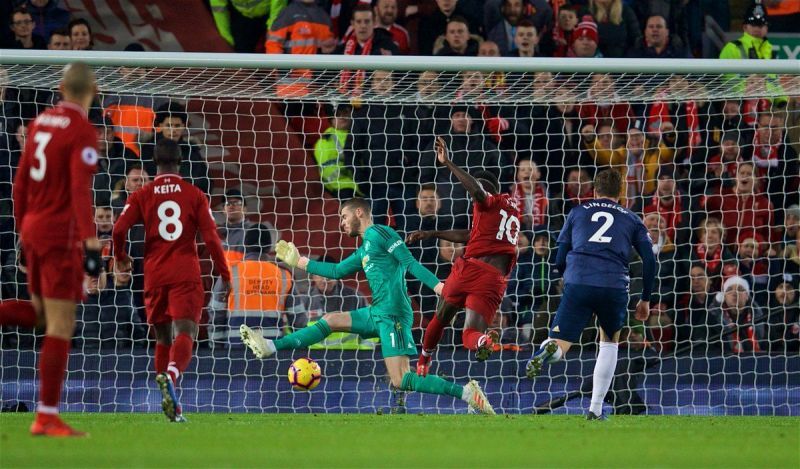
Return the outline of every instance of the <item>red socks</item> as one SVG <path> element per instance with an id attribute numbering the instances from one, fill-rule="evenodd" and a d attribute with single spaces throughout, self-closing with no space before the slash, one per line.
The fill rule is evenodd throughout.
<path id="1" fill-rule="evenodd" d="M 428 351 L 435 350 L 442 337 L 445 326 L 442 322 L 441 323 L 435 315 L 425 329 L 422 346 L 424 351 Z"/>
<path id="2" fill-rule="evenodd" d="M 477 350 L 478 346 L 478 342 L 480 338 L 484 335 L 484 333 L 474 329 L 470 329 L 464 328 L 462 335 L 462 340 L 464 347 L 470 350 Z"/>
<path id="3" fill-rule="evenodd" d="M 167 371 L 170 375 L 173 381 L 176 385 L 180 376 L 188 366 L 192 356 L 193 341 L 190 335 L 184 333 L 176 336 L 170 349 L 169 360 Z"/>
<path id="4" fill-rule="evenodd" d="M 17 326 L 27 328 L 34 328 L 37 322 L 36 313 L 30 301 L 14 300 L 7 300 L 0 302 L 0 326 Z"/>
<path id="5" fill-rule="evenodd" d="M 156 343 L 155 354 L 155 370 L 157 374 L 166 373 L 168 367 L 170 350 L 170 346 L 162 344 Z"/>
<path id="6" fill-rule="evenodd" d="M 39 389 L 39 403 L 38 412 L 46 414 L 57 414 L 70 348 L 70 341 L 46 335 L 40 352 L 39 363 L 40 384 Z"/>

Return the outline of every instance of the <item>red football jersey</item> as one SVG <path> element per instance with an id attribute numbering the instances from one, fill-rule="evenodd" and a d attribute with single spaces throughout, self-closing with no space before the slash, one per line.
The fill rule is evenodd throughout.
<path id="1" fill-rule="evenodd" d="M 202 282 L 196 240 L 196 236 L 199 231 L 211 255 L 217 271 L 225 281 L 230 281 L 230 274 L 224 255 L 221 242 L 205 195 L 197 188 L 175 174 L 160 174 L 150 183 L 128 197 L 126 204 L 113 229 L 113 243 L 116 259 L 124 258 L 125 235 L 132 226 L 144 222 L 145 234 L 144 275 L 145 289 L 184 282 Z"/>
<path id="2" fill-rule="evenodd" d="M 490 195 L 481 203 L 473 202 L 473 219 L 469 242 L 466 247 L 465 257 L 470 258 L 501 254 L 510 254 L 515 261 L 516 257 L 516 247 L 520 232 L 520 221 L 519 200 L 511 194 L 504 193 L 495 195 Z"/>
<path id="3" fill-rule="evenodd" d="M 92 180 L 98 157 L 96 149 L 97 135 L 84 110 L 79 106 L 69 102 L 62 102 L 57 106 L 42 113 L 28 127 L 27 139 L 14 184 L 14 212 L 22 239 L 30 243 L 47 246 L 77 246 L 85 239 L 96 236 L 93 212 L 92 191 Z"/>

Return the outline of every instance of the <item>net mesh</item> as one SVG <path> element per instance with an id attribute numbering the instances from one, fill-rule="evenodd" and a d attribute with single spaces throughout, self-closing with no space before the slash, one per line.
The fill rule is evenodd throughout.
<path id="1" fill-rule="evenodd" d="M 184 175 L 209 194 L 222 238 L 234 264 L 252 244 L 271 252 L 278 239 L 291 240 L 313 257 L 338 260 L 351 253 L 357 244 L 339 231 L 338 202 L 354 193 L 370 198 L 378 222 L 389 223 L 403 235 L 419 229 L 468 228 L 470 208 L 465 191 L 434 162 L 433 138 L 443 135 L 457 162 L 471 171 L 488 169 L 498 174 L 503 190 L 518 193 L 523 205 L 524 246 L 494 327 L 502 333 L 502 348 L 483 364 L 461 346 L 462 314 L 447 331 L 434 361 L 433 372 L 462 383 L 477 378 L 497 410 L 505 412 L 578 412 L 587 407 L 598 330 L 592 323 L 570 355 L 532 383 L 523 376 L 526 360 L 545 337 L 563 289 L 553 265 L 554 241 L 570 208 L 591 197 L 591 177 L 599 168 L 614 167 L 625 175 L 624 204 L 642 215 L 655 240 L 659 267 L 653 316 L 643 324 L 631 318 L 623 331 L 621 357 L 609 403 L 620 413 L 800 414 L 800 360 L 798 354 L 797 196 L 800 75 L 503 73 L 328 70 L 96 67 L 101 94 L 91 112 L 103 158 L 94 185 L 97 213 L 98 229 L 108 228 L 128 193 L 153 176 L 152 149 L 154 138 L 176 138 L 184 149 Z M 363 276 L 327 283 L 278 263 L 287 277 L 281 287 L 262 279 L 258 308 L 243 300 L 233 309 L 221 299 L 208 259 L 202 258 L 206 302 L 195 359 L 182 382 L 182 404 L 187 411 L 369 412 L 398 407 L 388 385 L 378 343 L 344 334 L 331 336 L 322 345 L 256 362 L 238 339 L 238 324 L 262 325 L 273 338 L 309 324 L 326 313 L 367 305 L 370 293 Z M 152 380 L 153 339 L 144 323 L 141 269 L 129 279 L 110 268 L 106 280 L 80 306 L 64 401 L 65 409 L 81 411 L 158 411 L 159 397 Z M 0 71 L 3 101 L 0 171 L 2 298 L 26 298 L 25 275 L 18 263 L 10 183 L 24 142 L 24 124 L 58 100 L 56 91 L 62 68 L 54 65 L 5 65 Z M 2 330 L 3 362 L 0 377 L 3 401 L 35 401 L 35 351 L 42 337 L 6 326 Z M 464 246 L 445 242 L 412 243 L 412 253 L 443 280 Z M 311 393 L 293 391 L 285 376 L 291 360 L 308 355 L 323 364 L 323 383 Z M 416 344 L 437 303 L 433 293 L 409 278 Z M 405 408 L 411 412 L 466 412 L 465 404 L 447 397 L 413 394 L 406 397 Z M 722 292 L 737 275 L 746 281 L 746 300 L 734 308 Z M 640 290 L 641 264 L 632 258 L 632 303 Z M 140 260 L 143 241 L 133 229 L 131 254 Z"/>

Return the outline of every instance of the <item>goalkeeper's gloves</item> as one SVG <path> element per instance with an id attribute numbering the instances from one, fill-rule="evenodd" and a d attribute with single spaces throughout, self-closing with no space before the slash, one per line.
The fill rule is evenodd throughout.
<path id="1" fill-rule="evenodd" d="M 297 248 L 293 243 L 280 240 L 276 246 L 276 254 L 277 258 L 293 268 L 297 267 L 301 257 Z"/>

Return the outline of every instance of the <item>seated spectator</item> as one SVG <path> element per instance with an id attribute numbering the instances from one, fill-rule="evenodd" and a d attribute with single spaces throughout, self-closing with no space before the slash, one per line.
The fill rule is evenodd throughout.
<path id="1" fill-rule="evenodd" d="M 536 163 L 527 158 L 522 158 L 517 161 L 516 181 L 513 189 L 513 193 L 520 201 L 520 208 L 522 227 L 523 231 L 528 231 L 532 230 L 536 227 L 543 227 L 547 225 L 548 221 L 549 200 L 543 184 L 539 182 L 541 174 Z"/>
<path id="2" fill-rule="evenodd" d="M 559 7 L 555 24 L 552 34 L 552 52 L 543 51 L 543 55 L 547 56 L 550 55 L 554 57 L 566 57 L 572 43 L 572 38 L 575 30 L 578 24 L 578 14 L 579 8 L 576 2 L 566 2 Z"/>
<path id="3" fill-rule="evenodd" d="M 770 330 L 770 339 L 772 344 L 771 351 L 783 351 L 797 353 L 800 348 L 800 307 L 798 304 L 797 292 L 790 282 L 782 282 L 775 289 L 774 294 L 770 300 L 770 314 L 769 318 Z"/>
<path id="4" fill-rule="evenodd" d="M 602 121 L 598 123 L 596 128 L 591 124 L 584 125 L 581 130 L 581 134 L 584 147 L 592 159 L 595 167 L 599 170 L 609 167 L 618 170 L 622 177 L 622 185 L 619 203 L 625 207 L 628 202 L 626 192 L 627 168 L 626 164 L 625 148 L 618 145 L 615 141 L 614 129 L 610 121 Z"/>
<path id="5" fill-rule="evenodd" d="M 698 240 L 691 253 L 691 258 L 692 262 L 700 263 L 705 269 L 712 282 L 712 291 L 719 291 L 720 279 L 722 271 L 723 263 L 733 262 L 734 258 L 730 251 L 722 244 L 725 234 L 725 229 L 719 219 L 709 216 L 697 228 L 698 232 L 697 236 Z"/>
<path id="6" fill-rule="evenodd" d="M 629 105 L 620 101 L 616 88 L 614 80 L 610 74 L 596 73 L 591 75 L 591 83 L 582 102 L 577 107 L 581 125 L 591 124 L 598 126 L 600 121 L 610 121 L 618 134 L 625 134 L 628 130 L 633 113 Z"/>
<path id="7" fill-rule="evenodd" d="M 754 299 L 761 304 L 768 304 L 769 286 L 769 265 L 766 256 L 761 255 L 762 244 L 756 237 L 750 237 L 746 236 L 739 240 L 736 256 L 739 275 L 747 281 L 753 294 Z"/>
<path id="8" fill-rule="evenodd" d="M 729 99 L 716 104 L 709 112 L 708 133 L 709 140 L 708 147 L 712 147 L 720 144 L 722 135 L 730 131 L 740 132 L 741 136 L 738 140 L 740 144 L 752 141 L 753 135 L 753 126 L 747 123 L 741 109 L 743 107 L 741 101 Z M 752 120 L 754 125 L 756 119 L 753 116 Z"/>
<path id="9" fill-rule="evenodd" d="M 135 165 L 131 165 L 127 170 L 126 176 L 123 184 L 123 188 L 114 191 L 111 201 L 111 206 L 117 218 L 122 211 L 129 195 L 137 191 L 150 181 L 149 175 L 141 166 Z"/>
<path id="10" fill-rule="evenodd" d="M 502 19 L 488 32 L 487 39 L 496 43 L 500 49 L 501 55 L 510 56 L 519 47 L 515 42 L 518 26 L 523 20 L 529 27 L 536 29 L 529 16 L 526 15 L 526 3 L 522 0 L 502 0 L 500 7 L 500 11 L 502 15 Z M 538 44 L 538 36 L 536 41 Z"/>
<path id="11" fill-rule="evenodd" d="M 494 42 L 490 40 L 487 40 L 480 43 L 478 51 L 478 57 L 501 57 L 499 46 Z"/>
<path id="12" fill-rule="evenodd" d="M 626 56 L 634 58 L 690 58 L 690 54 L 687 48 L 681 45 L 681 42 L 676 38 L 671 36 L 666 19 L 660 15 L 654 15 L 647 18 L 646 24 L 644 32 L 644 37 L 639 40 L 634 47 L 628 49 Z"/>
<path id="13" fill-rule="evenodd" d="M 483 7 L 483 21 L 485 36 L 491 38 L 492 32 L 505 22 L 510 22 L 505 13 L 504 8 L 511 10 L 511 15 L 518 15 L 517 21 L 524 19 L 530 20 L 543 37 L 540 38 L 548 51 L 552 49 L 552 43 L 549 37 L 544 37 L 552 31 L 554 26 L 554 11 L 549 0 L 495 0 L 485 0 Z M 514 34 L 512 30 L 508 33 L 508 43 L 510 47 Z"/>
<path id="14" fill-rule="evenodd" d="M 411 52 L 410 47 L 410 36 L 408 30 L 404 27 L 396 22 L 398 15 L 398 4 L 397 0 L 377 0 L 374 5 L 375 17 L 377 20 L 376 28 L 381 28 L 387 30 L 390 34 L 394 43 L 397 47 L 399 54 L 407 55 Z"/>
<path id="15" fill-rule="evenodd" d="M 563 208 L 563 216 L 566 217 L 573 207 L 590 200 L 594 199 L 593 187 L 593 183 L 591 178 L 586 170 L 581 168 L 572 168 L 568 172 L 563 194 L 564 207 Z"/>
<path id="16" fill-rule="evenodd" d="M 642 35 L 638 20 L 632 9 L 621 0 L 589 0 L 590 11 L 597 23 L 599 42 L 599 47 L 604 57 L 620 58 L 625 56 L 627 50 L 633 48 Z"/>
<path id="17" fill-rule="evenodd" d="M 335 49 L 334 53 L 348 55 L 399 55 L 399 50 L 391 34 L 387 29 L 375 27 L 375 12 L 367 5 L 358 5 L 353 12 L 351 19 L 351 26 L 340 45 Z"/>
<path id="18" fill-rule="evenodd" d="M 678 277 L 684 277 L 681 259 L 679 255 L 674 241 L 670 236 L 665 219 L 660 213 L 649 213 L 644 216 L 644 223 L 650 235 L 653 245 L 652 249 L 657 261 L 656 283 L 654 288 L 655 292 L 662 296 L 662 300 L 666 300 L 677 291 L 685 289 Z M 675 306 L 672 304 L 667 305 L 671 308 Z"/>
<path id="19" fill-rule="evenodd" d="M 438 38 L 446 33 L 448 24 L 456 17 L 460 17 L 465 20 L 468 28 L 467 37 L 470 33 L 477 34 L 481 34 L 481 29 L 480 12 L 473 8 L 471 2 L 467 0 L 436 0 L 435 4 L 436 8 L 432 13 L 422 15 L 419 22 L 418 33 L 418 46 L 419 54 L 425 56 L 434 54 L 434 45 Z"/>
<path id="20" fill-rule="evenodd" d="M 722 290 L 716 295 L 714 303 L 709 311 L 709 343 L 721 343 L 724 351 L 731 353 L 758 352 L 766 349 L 767 333 L 764 321 L 766 317 L 758 304 L 752 300 L 748 283 L 742 277 L 732 276 L 724 282 Z"/>
<path id="21" fill-rule="evenodd" d="M 92 50 L 94 46 L 92 31 L 88 21 L 82 18 L 77 18 L 68 23 L 67 28 L 70 34 L 71 43 L 73 50 Z"/>
<path id="22" fill-rule="evenodd" d="M 332 125 L 324 131 L 314 147 L 314 157 L 317 164 L 321 179 L 325 189 L 328 193 L 342 201 L 352 198 L 360 192 L 353 178 L 352 171 L 345 163 L 345 150 L 349 145 L 348 141 L 352 124 L 352 106 L 348 104 L 341 104 L 333 111 Z"/>
<path id="23" fill-rule="evenodd" d="M 780 112 L 765 111 L 759 113 L 756 130 L 752 144 L 752 161 L 754 162 L 757 176 L 762 183 L 760 189 L 767 193 L 775 207 L 785 207 L 792 204 L 798 203 L 798 182 L 800 171 L 798 156 L 793 147 L 785 142 L 785 131 L 786 113 Z"/>
<path id="24" fill-rule="evenodd" d="M 692 265 L 689 272 L 689 293 L 682 293 L 678 300 L 678 308 L 675 315 L 676 339 L 679 344 L 687 342 L 706 343 L 709 339 L 708 325 L 709 327 L 708 312 L 714 301 L 713 286 L 706 272 L 704 264 L 698 262 Z"/>
<path id="25" fill-rule="evenodd" d="M 439 41 L 434 46 L 434 54 L 437 56 L 477 56 L 480 41 L 470 36 L 467 20 L 462 17 L 458 16 L 452 18 L 447 24 L 443 42 L 438 47 Z"/>
<path id="26" fill-rule="evenodd" d="M 280 12 L 286 5 L 287 0 L 250 2 L 233 0 L 211 0 L 210 5 L 215 23 L 220 35 L 229 45 L 233 47 L 235 52 L 244 53 L 256 52 L 259 40 L 263 38 L 264 34 L 272 25 Z"/>
<path id="27" fill-rule="evenodd" d="M 726 235 L 726 242 L 732 243 L 744 234 L 759 234 L 763 240 L 771 241 L 774 216 L 772 203 L 764 195 L 755 193 L 754 163 L 746 161 L 739 164 L 737 169 L 735 187 L 731 190 L 724 190 L 720 193 L 706 197 L 705 208 L 709 214 L 720 219 L 728 229 Z"/>
<path id="28" fill-rule="evenodd" d="M 11 31 L 13 32 L 14 48 L 21 49 L 37 49 L 41 50 L 47 48 L 47 43 L 43 37 L 34 33 L 36 24 L 32 16 L 25 7 L 18 7 L 13 10 L 10 20 Z"/>
<path id="29" fill-rule="evenodd" d="M 596 58 L 604 57 L 598 48 L 598 34 L 597 25 L 589 14 L 584 16 L 572 32 L 570 46 L 566 54 L 567 57 Z"/>
<path id="30" fill-rule="evenodd" d="M 174 102 L 168 102 L 159 107 L 156 113 L 154 123 L 156 131 L 151 142 L 147 142 L 142 145 L 141 157 L 146 169 L 151 173 L 153 163 L 153 154 L 159 141 L 165 139 L 174 141 L 180 146 L 182 153 L 182 159 L 180 167 L 180 175 L 205 193 L 210 194 L 212 188 L 208 173 L 208 167 L 200 149 L 200 143 L 194 137 L 190 137 L 187 130 L 188 114 L 183 106 Z"/>
<path id="31" fill-rule="evenodd" d="M 43 38 L 49 38 L 56 31 L 66 27 L 70 20 L 70 12 L 60 6 L 60 0 L 27 0 L 23 3 L 37 24 L 33 32 Z"/>
<path id="32" fill-rule="evenodd" d="M 676 186 L 675 180 L 668 172 L 660 174 L 655 193 L 651 199 L 645 202 L 643 210 L 644 214 L 657 213 L 664 217 L 667 236 L 678 244 L 683 245 L 689 241 L 690 235 L 688 228 L 691 222 L 690 204 L 688 199 Z"/>
<path id="33" fill-rule="evenodd" d="M 533 23 L 528 20 L 521 20 L 516 28 L 513 40 L 514 46 L 512 50 L 508 51 L 505 55 L 509 57 L 533 57 L 536 55 L 536 51 L 539 41 L 539 36 Z"/>
<path id="34" fill-rule="evenodd" d="M 654 193 L 657 185 L 656 179 L 662 166 L 672 162 L 674 152 L 666 147 L 663 143 L 652 138 L 646 138 L 644 131 L 644 122 L 641 118 L 631 122 L 627 133 L 626 146 L 627 181 L 627 194 L 629 200 L 640 202 L 640 196 L 646 199 Z"/>
<path id="35" fill-rule="evenodd" d="M 66 29 L 56 29 L 50 36 L 47 46 L 47 50 L 72 50 L 71 39 L 69 33 Z"/>

